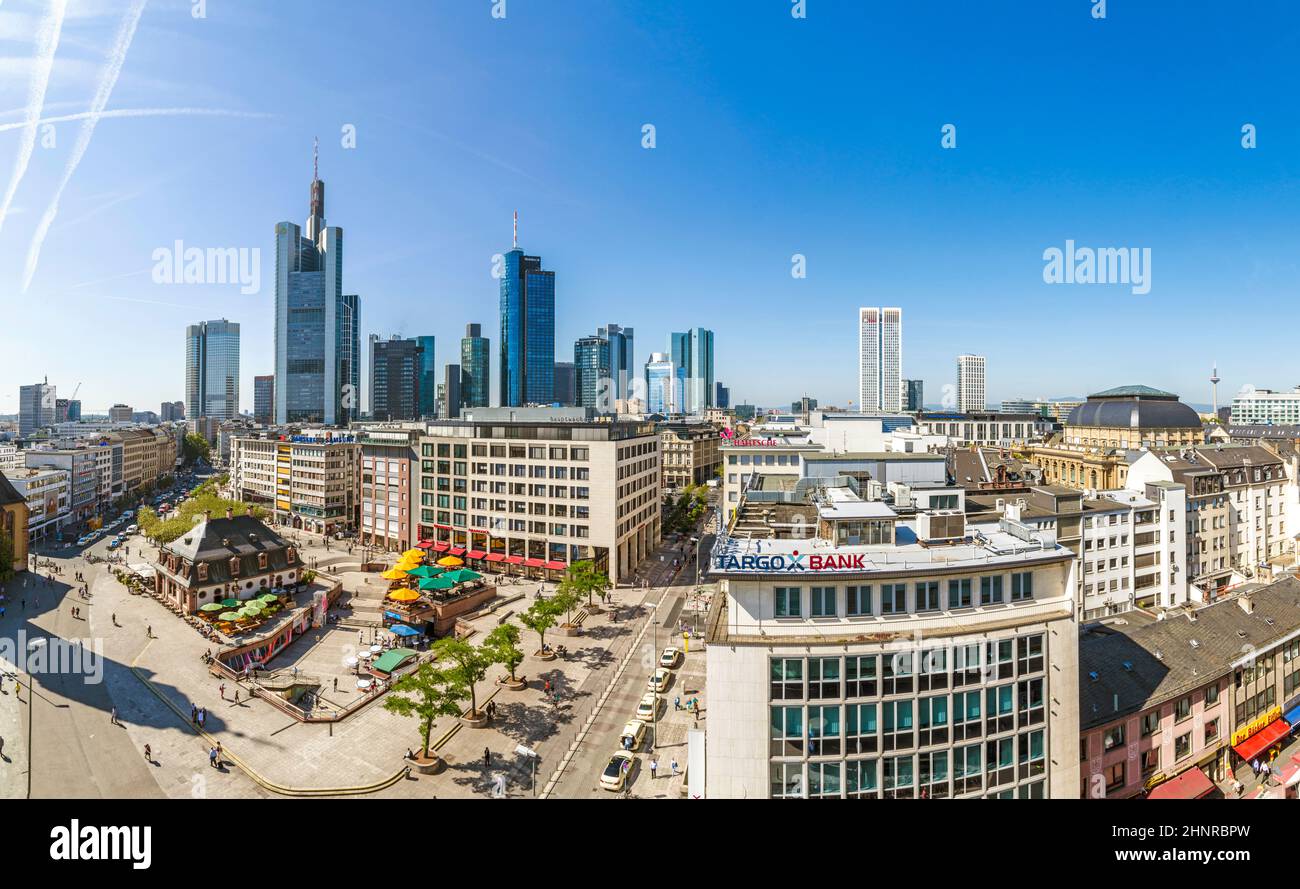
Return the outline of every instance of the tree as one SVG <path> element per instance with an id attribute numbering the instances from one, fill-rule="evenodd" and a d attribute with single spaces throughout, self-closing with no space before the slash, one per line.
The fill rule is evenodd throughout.
<path id="1" fill-rule="evenodd" d="M 14 574 L 13 565 L 15 554 L 14 540 L 9 532 L 0 529 L 0 582 L 5 582 L 11 579 Z"/>
<path id="2" fill-rule="evenodd" d="M 521 635 L 519 628 L 511 623 L 502 623 L 485 638 L 485 646 L 489 646 L 494 650 L 496 662 L 508 667 L 511 681 L 516 683 L 515 671 L 524 659 L 524 653 L 518 646 Z"/>
<path id="3" fill-rule="evenodd" d="M 444 716 L 460 716 L 460 701 L 465 692 L 448 670 L 443 669 L 433 663 L 427 662 L 421 664 L 417 669 L 394 682 L 384 700 L 384 708 L 401 716 L 414 716 L 419 720 L 422 757 L 428 760 L 430 737 L 435 719 Z"/>
<path id="4" fill-rule="evenodd" d="M 526 610 L 520 616 L 520 621 L 526 627 L 538 633 L 540 650 L 545 651 L 544 635 L 546 631 L 555 625 L 558 617 L 562 610 L 556 607 L 556 600 L 554 597 L 549 599 L 538 599 Z"/>
<path id="5" fill-rule="evenodd" d="M 448 676 L 459 685 L 468 691 L 471 705 L 469 714 L 471 718 L 478 715 L 476 700 L 476 683 L 484 679 L 492 665 L 497 662 L 495 651 L 487 646 L 477 646 L 456 637 L 450 636 L 437 641 L 431 649 L 438 660 L 449 660 L 453 665 L 447 669 Z"/>
<path id="6" fill-rule="evenodd" d="M 186 434 L 183 444 L 183 455 L 186 462 L 192 464 L 198 459 L 210 462 L 211 444 L 203 435 L 196 433 Z"/>
<path id="7" fill-rule="evenodd" d="M 608 577 L 604 573 L 597 570 L 591 561 L 580 561 L 570 565 L 566 571 L 564 578 L 558 586 L 557 591 L 560 595 L 569 594 L 573 596 L 575 601 L 582 598 L 585 594 L 588 606 L 592 604 L 591 596 L 595 593 L 603 593 L 609 585 Z"/>

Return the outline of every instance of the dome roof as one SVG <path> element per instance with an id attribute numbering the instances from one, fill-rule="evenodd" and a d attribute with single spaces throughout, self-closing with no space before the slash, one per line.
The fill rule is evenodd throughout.
<path id="1" fill-rule="evenodd" d="M 1083 427 L 1151 429 L 1170 428 L 1200 428 L 1202 424 L 1199 414 L 1191 407 L 1180 402 L 1175 394 L 1144 386 L 1137 385 L 1119 387 L 1090 395 L 1085 403 L 1074 408 L 1066 421 L 1066 425 Z"/>

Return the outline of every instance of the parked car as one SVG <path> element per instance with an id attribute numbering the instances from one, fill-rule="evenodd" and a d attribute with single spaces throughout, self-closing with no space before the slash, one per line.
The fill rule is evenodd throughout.
<path id="1" fill-rule="evenodd" d="M 126 529 L 126 534 L 133 534 L 139 531 L 138 525 L 134 524 L 130 524 Z"/>
<path id="2" fill-rule="evenodd" d="M 600 781 L 601 786 L 607 790 L 616 791 L 622 790 L 629 780 L 636 765 L 636 758 L 625 751 L 619 751 L 611 756 L 601 776 Z"/>
<path id="3" fill-rule="evenodd" d="M 681 650 L 675 647 L 666 647 L 661 654 L 659 665 L 662 667 L 671 669 L 677 666 L 681 657 Z"/>
<path id="4" fill-rule="evenodd" d="M 647 682 L 647 687 L 655 691 L 662 693 L 667 689 L 671 681 L 672 673 L 667 669 L 661 667 L 656 669 L 654 673 L 650 676 Z"/>
<path id="5" fill-rule="evenodd" d="M 646 722 L 654 721 L 656 714 L 656 706 L 658 699 L 654 693 L 646 693 L 642 698 L 637 707 L 635 716 L 639 720 Z"/>
<path id="6" fill-rule="evenodd" d="M 637 750 L 643 742 L 647 733 L 647 723 L 634 719 L 625 725 L 620 737 L 620 743 L 624 749 L 631 751 Z"/>

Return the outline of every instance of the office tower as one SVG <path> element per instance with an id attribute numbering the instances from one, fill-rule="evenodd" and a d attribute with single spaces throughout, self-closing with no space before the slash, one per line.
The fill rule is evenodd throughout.
<path id="1" fill-rule="evenodd" d="M 634 332 L 632 328 L 623 328 L 616 324 L 608 324 L 597 330 L 596 335 L 605 338 L 609 343 L 610 404 L 617 400 L 626 400 L 631 397 L 630 386 L 635 377 L 634 362 Z"/>
<path id="2" fill-rule="evenodd" d="M 80 399 L 70 399 L 68 405 L 68 411 L 67 418 L 68 422 L 80 422 L 82 415 L 82 408 Z"/>
<path id="3" fill-rule="evenodd" d="M 466 325 L 466 335 L 461 341 L 461 372 L 462 386 L 461 397 L 463 407 L 489 407 L 490 395 L 490 377 L 489 340 L 481 335 L 481 325 L 474 323 Z"/>
<path id="4" fill-rule="evenodd" d="M 576 401 L 577 406 L 595 408 L 602 412 L 613 411 L 613 387 L 610 383 L 611 344 L 609 340 L 597 335 L 580 338 L 574 345 L 574 356 Z"/>
<path id="5" fill-rule="evenodd" d="M 377 421 L 401 421 L 418 419 L 420 415 L 422 372 L 422 349 L 418 340 L 394 336 L 385 342 L 371 336 L 371 417 Z"/>
<path id="6" fill-rule="evenodd" d="M 274 397 L 275 379 L 274 375 L 260 375 L 254 377 L 254 421 L 260 424 L 270 424 L 274 416 Z"/>
<path id="7" fill-rule="evenodd" d="M 359 313 L 358 297 L 342 293 L 343 229 L 325 225 L 324 184 L 315 173 L 310 192 L 310 213 L 304 229 L 288 221 L 276 225 L 275 423 L 345 423 L 358 416 L 360 406 Z"/>
<path id="8" fill-rule="evenodd" d="M 67 422 L 69 403 L 68 399 L 56 399 L 55 404 L 55 417 L 54 422 L 57 424 Z"/>
<path id="9" fill-rule="evenodd" d="M 713 407 L 726 410 L 730 408 L 730 397 L 729 388 L 725 387 L 721 382 L 715 382 L 715 391 Z"/>
<path id="10" fill-rule="evenodd" d="M 904 399 L 904 409 L 908 412 L 918 412 L 924 410 L 923 403 L 923 380 L 904 380 L 903 383 L 905 396 Z"/>
<path id="11" fill-rule="evenodd" d="M 240 356 L 240 324 L 221 319 L 189 325 L 186 330 L 185 359 L 185 401 L 187 415 L 194 418 L 211 417 L 222 420 L 235 419 L 239 414 Z"/>
<path id="12" fill-rule="evenodd" d="M 957 367 L 957 389 L 958 401 L 957 408 L 959 412 L 976 412 L 985 410 L 985 356 L 964 354 L 958 356 Z"/>
<path id="13" fill-rule="evenodd" d="M 120 403 L 116 403 L 109 410 L 109 421 L 113 423 L 128 423 L 133 422 L 133 417 L 134 411 L 133 407 Z"/>
<path id="14" fill-rule="evenodd" d="M 436 394 L 437 380 L 437 366 L 435 360 L 435 337 L 431 335 L 417 336 L 415 340 L 421 350 L 419 368 L 419 402 L 417 418 L 433 418 L 437 416 L 437 399 Z"/>
<path id="15" fill-rule="evenodd" d="M 454 419 L 459 417 L 463 398 L 462 387 L 462 371 L 459 364 L 448 364 L 445 368 L 444 381 L 442 385 L 442 389 L 444 396 L 443 409 L 440 414 L 440 419 Z"/>
<path id="16" fill-rule="evenodd" d="M 49 384 L 47 378 L 43 383 L 20 386 L 19 413 L 19 435 L 27 435 L 54 423 L 56 414 L 56 387 Z"/>
<path id="17" fill-rule="evenodd" d="M 577 402 L 577 395 L 576 368 L 574 362 L 556 362 L 554 366 L 554 403 L 563 406 L 575 406 Z"/>
<path id="18" fill-rule="evenodd" d="M 860 365 L 859 411 L 899 412 L 901 408 L 901 307 L 864 307 L 859 309 Z"/>
<path id="19" fill-rule="evenodd" d="M 179 401 L 174 402 L 168 401 L 161 402 L 159 417 L 162 422 L 173 422 L 185 419 L 184 403 Z M 262 378 L 255 378 L 255 404 L 257 397 L 257 380 Z"/>
<path id="20" fill-rule="evenodd" d="M 712 406 L 714 395 L 714 371 L 713 332 L 703 328 L 695 328 L 685 332 L 676 332 L 669 335 L 669 355 L 674 371 L 674 389 L 680 389 L 680 395 L 674 399 L 677 412 L 687 414 L 698 414 Z"/>
<path id="21" fill-rule="evenodd" d="M 516 213 L 513 248 L 505 254 L 500 287 L 500 318 L 501 322 L 500 361 L 501 372 L 500 389 L 502 406 L 545 405 L 554 402 L 554 313 L 555 291 L 554 272 L 542 270 L 540 257 L 528 256 L 518 246 Z"/>
<path id="22" fill-rule="evenodd" d="M 668 415 L 676 412 L 675 405 L 676 376 L 673 365 L 667 353 L 652 353 L 645 367 L 647 411 L 653 414 Z"/>

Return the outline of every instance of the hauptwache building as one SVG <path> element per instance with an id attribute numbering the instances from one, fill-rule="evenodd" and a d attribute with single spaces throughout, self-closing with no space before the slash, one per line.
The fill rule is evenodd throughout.
<path id="1" fill-rule="evenodd" d="M 854 478 L 793 479 L 786 486 L 756 475 L 711 553 L 710 578 L 720 583 L 709 613 L 707 659 L 706 793 L 710 798 L 1077 798 L 1079 783 L 1077 649 L 1072 552 L 1057 544 L 1051 529 L 1032 529 L 1012 519 L 967 526 L 963 509 L 918 509 L 916 499 L 860 490 Z"/>

